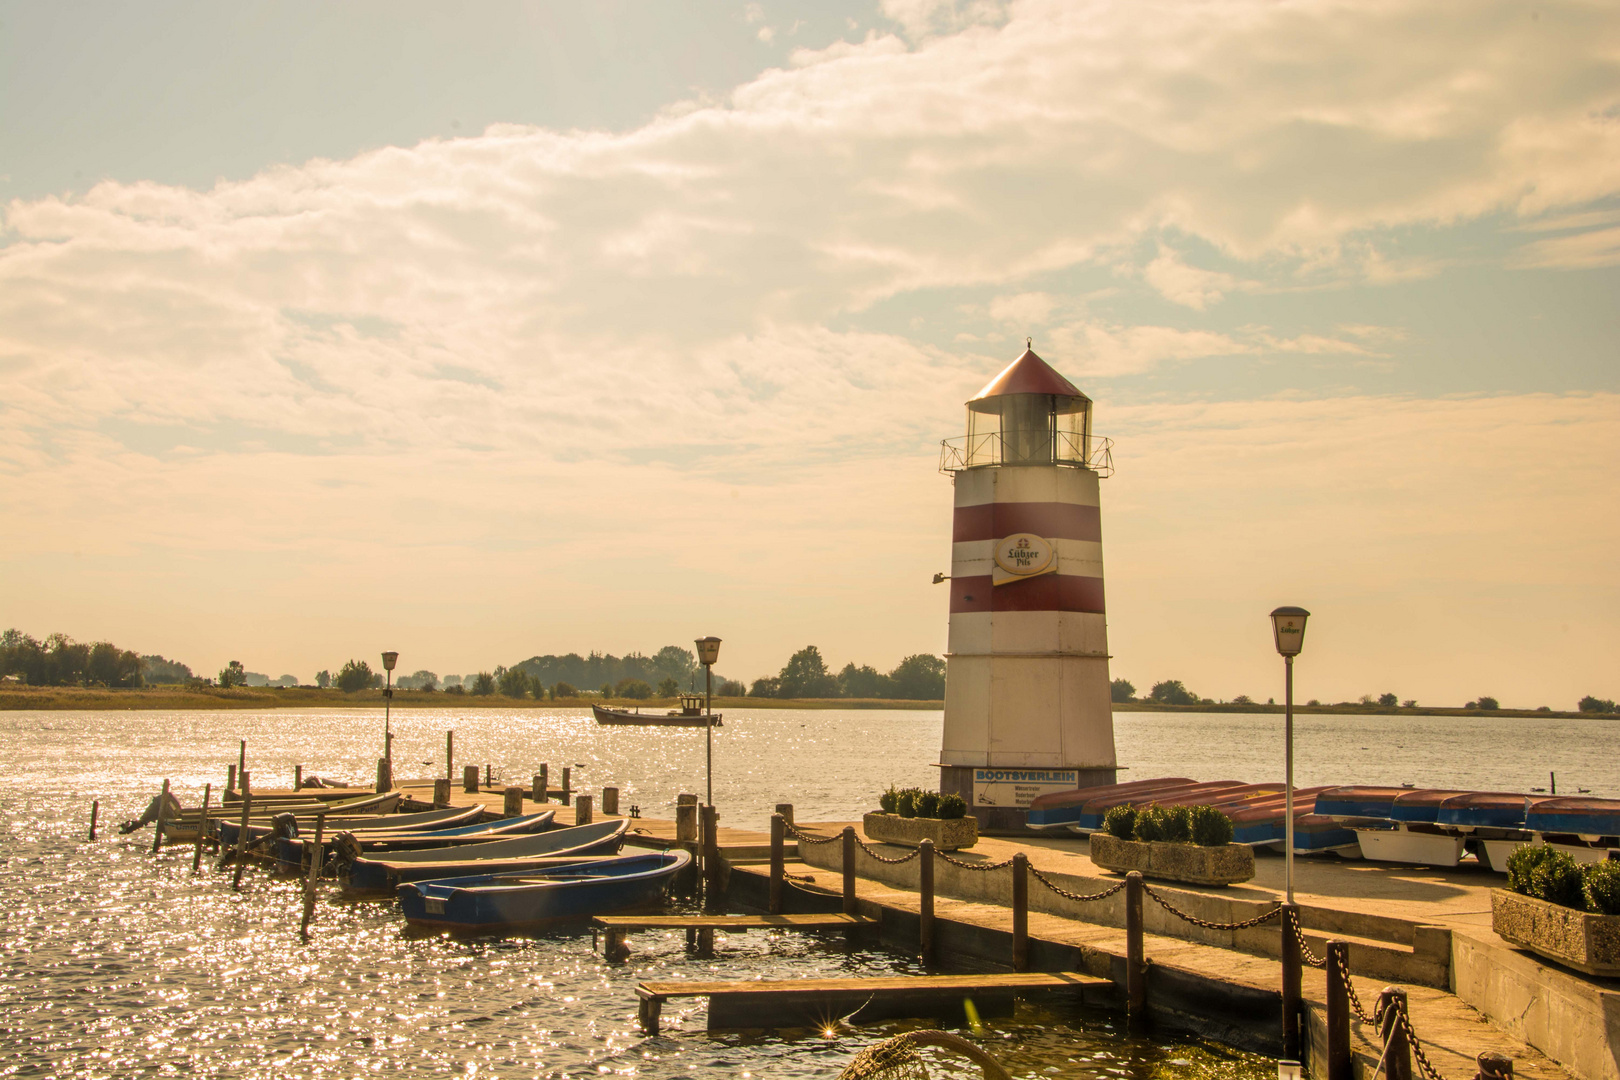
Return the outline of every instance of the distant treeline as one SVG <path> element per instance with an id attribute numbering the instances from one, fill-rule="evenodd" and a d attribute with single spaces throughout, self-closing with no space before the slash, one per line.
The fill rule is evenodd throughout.
<path id="1" fill-rule="evenodd" d="M 905 658 L 891 671 L 883 673 L 868 665 L 858 666 L 851 662 L 835 675 L 828 668 L 817 647 L 812 645 L 794 653 L 777 676 L 756 679 L 748 691 L 749 696 L 775 698 L 834 698 L 838 697 L 913 700 L 938 700 L 944 697 L 945 663 L 942 658 L 928 654 L 916 654 Z"/>
<path id="2" fill-rule="evenodd" d="M 192 679 L 190 668 L 159 656 L 142 656 L 108 642 L 81 643 L 61 633 L 53 633 L 41 641 L 14 628 L 0 633 L 0 675 L 34 686 L 104 686 L 114 688 L 133 688 L 148 684 L 185 683 Z"/>
<path id="3" fill-rule="evenodd" d="M 1202 697 L 1185 687 L 1181 680 L 1165 680 L 1154 684 L 1145 698 L 1136 698 L 1136 687 L 1125 678 L 1112 679 L 1112 700 L 1117 703 L 1141 701 L 1164 705 L 1182 706 L 1227 704 L 1240 705 L 1257 704 L 1249 695 L 1239 695 L 1227 702 Z M 1370 706 L 1410 709 L 1417 708 L 1418 702 L 1414 699 L 1400 699 L 1394 692 L 1387 692 L 1377 695 L 1365 694 L 1356 702 L 1332 703 L 1343 706 Z M 1614 701 L 1586 695 L 1578 702 L 1577 711 L 1584 713 L 1611 714 L 1617 712 Z M 1489 695 L 1482 695 L 1460 706 L 1465 709 L 1491 711 L 1501 709 L 1498 699 Z M 1303 703 L 1315 707 L 1325 704 L 1318 699 L 1312 698 Z M 1534 711 L 1551 712 L 1551 707 L 1543 705 Z M 1267 704 L 1275 704 L 1274 698 L 1268 698 Z"/>

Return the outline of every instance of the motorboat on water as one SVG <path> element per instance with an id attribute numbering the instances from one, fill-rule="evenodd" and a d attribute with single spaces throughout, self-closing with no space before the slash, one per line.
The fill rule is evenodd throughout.
<path id="1" fill-rule="evenodd" d="M 662 713 L 649 712 L 643 713 L 637 708 L 633 710 L 615 709 L 593 703 L 592 708 L 597 723 L 613 725 L 666 726 L 693 727 L 722 726 L 722 714 L 706 712 L 704 707 L 705 699 L 703 695 L 683 694 L 680 698 L 680 708 Z"/>

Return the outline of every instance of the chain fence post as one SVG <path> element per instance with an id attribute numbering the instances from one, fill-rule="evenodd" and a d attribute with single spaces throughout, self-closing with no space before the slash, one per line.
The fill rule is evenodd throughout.
<path id="1" fill-rule="evenodd" d="M 1130 871 L 1126 876 L 1126 923 L 1127 943 L 1126 966 L 1126 994 L 1128 1013 L 1133 1020 L 1141 1020 L 1145 1014 L 1146 998 L 1144 944 L 1144 915 L 1143 911 L 1144 881 L 1140 871 Z"/>
<path id="2" fill-rule="evenodd" d="M 1348 955 L 1348 943 L 1341 941 L 1329 941 L 1326 946 L 1327 972 L 1325 1008 L 1326 1012 L 1326 1080 L 1353 1080 L 1352 1060 L 1350 1046 L 1350 1010 L 1347 983 L 1349 978 Z"/>
<path id="3" fill-rule="evenodd" d="M 855 873 L 855 860 L 856 840 L 855 831 L 852 826 L 845 826 L 842 832 L 842 909 L 844 914 L 853 915 L 857 913 Z"/>
<path id="4" fill-rule="evenodd" d="M 1386 987 L 1381 993 L 1375 1013 L 1379 1018 L 1379 1026 L 1384 1048 L 1385 1075 L 1388 1080 L 1411 1080 L 1412 1073 L 1411 1050 L 1402 1021 L 1407 1009 L 1407 995 L 1405 990 L 1394 987 Z"/>
<path id="5" fill-rule="evenodd" d="M 770 845 L 769 913 L 773 915 L 782 914 L 783 908 L 785 865 L 785 838 L 786 822 L 782 814 L 776 813 L 771 818 Z"/>
<path id="6" fill-rule="evenodd" d="M 1011 885 L 1013 940 L 1012 949 L 1012 965 L 1015 972 L 1028 971 L 1029 934 L 1028 929 L 1028 857 L 1021 850 L 1012 856 L 1012 881 Z"/>
<path id="7" fill-rule="evenodd" d="M 935 950 L 935 847 L 932 839 L 924 838 L 919 845 L 919 940 L 921 959 L 925 967 L 933 967 Z"/>
<path id="8" fill-rule="evenodd" d="M 1475 1080 L 1513 1080 L 1513 1059 L 1498 1052 L 1487 1051 L 1479 1054 L 1476 1059 L 1478 1070 Z"/>
<path id="9" fill-rule="evenodd" d="M 1298 905 L 1285 901 L 1280 919 L 1281 929 L 1281 989 L 1283 1058 L 1295 1061 L 1301 1061 L 1302 963 L 1299 939 Z"/>

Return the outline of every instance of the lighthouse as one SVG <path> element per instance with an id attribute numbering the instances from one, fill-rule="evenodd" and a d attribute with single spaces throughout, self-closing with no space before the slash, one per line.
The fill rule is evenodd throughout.
<path id="1" fill-rule="evenodd" d="M 1105 615 L 1099 480 L 1111 472 L 1111 441 L 1092 435 L 1092 401 L 1028 347 L 967 403 L 967 434 L 942 443 L 941 470 L 953 477 L 954 493 L 948 641 L 940 790 L 962 795 L 985 830 L 1023 830 L 1025 811 L 1034 796 L 1114 781 L 1116 772 Z"/>

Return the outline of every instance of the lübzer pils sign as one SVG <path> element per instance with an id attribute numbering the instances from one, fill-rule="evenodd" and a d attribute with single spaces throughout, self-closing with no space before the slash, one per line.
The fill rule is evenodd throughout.
<path id="1" fill-rule="evenodd" d="M 1054 572 L 1058 569 L 1056 547 L 1048 540 L 1030 533 L 1019 533 L 997 541 L 994 550 L 994 565 L 991 584 L 997 585 Z"/>

